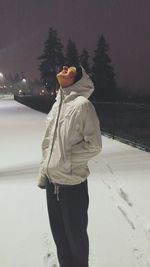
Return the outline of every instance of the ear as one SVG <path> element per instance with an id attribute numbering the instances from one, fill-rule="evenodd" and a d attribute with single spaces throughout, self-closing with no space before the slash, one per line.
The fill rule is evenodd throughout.
<path id="1" fill-rule="evenodd" d="M 70 76 L 71 78 L 75 78 L 77 74 L 73 71 L 70 71 Z"/>

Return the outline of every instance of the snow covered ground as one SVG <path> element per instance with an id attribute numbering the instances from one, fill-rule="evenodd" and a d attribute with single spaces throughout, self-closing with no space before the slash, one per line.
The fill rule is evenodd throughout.
<path id="1" fill-rule="evenodd" d="M 0 210 L 0 267 L 54 267 L 58 266 L 55 246 L 51 234 L 48 219 L 45 192 L 37 187 L 37 176 L 41 154 L 41 143 L 45 129 L 45 121 L 46 115 L 31 109 L 12 100 L 1 98 L 0 103 Z M 103 136 L 103 152 L 88 163 L 92 174 L 89 177 L 89 193 L 90 197 L 89 216 L 89 224 L 88 229 L 90 241 L 90 267 L 150 267 L 150 154 L 108 138 Z"/>

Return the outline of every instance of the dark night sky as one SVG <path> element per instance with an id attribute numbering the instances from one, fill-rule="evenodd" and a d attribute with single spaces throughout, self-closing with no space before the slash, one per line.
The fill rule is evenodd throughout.
<path id="1" fill-rule="evenodd" d="M 59 35 L 65 46 L 69 36 L 75 42 L 79 51 L 83 48 L 87 49 L 92 57 L 93 52 L 96 47 L 98 36 L 103 33 L 110 46 L 110 55 L 115 69 L 117 82 L 121 86 L 129 87 L 132 90 L 137 91 L 139 90 L 148 91 L 150 87 L 150 77 L 149 73 L 150 55 L 150 0 L 78 0 L 74 1 L 64 0 L 0 0 L 0 27 L 1 31 L 0 36 L 0 72 L 13 74 L 22 72 L 31 79 L 40 77 L 39 73 L 37 69 L 38 62 L 36 58 L 42 53 L 43 48 L 43 44 L 47 37 L 49 27 L 53 27 L 58 30 Z"/>

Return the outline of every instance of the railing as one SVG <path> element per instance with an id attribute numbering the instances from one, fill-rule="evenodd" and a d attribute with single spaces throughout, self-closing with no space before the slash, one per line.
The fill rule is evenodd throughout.
<path id="1" fill-rule="evenodd" d="M 123 142 L 127 143 L 145 150 L 150 152 L 150 105 L 141 104 L 127 103 L 108 103 L 97 102 L 93 103 L 95 107 L 100 120 L 101 124 L 102 133 L 109 136 L 114 139 L 118 139 Z"/>
<path id="2" fill-rule="evenodd" d="M 48 113 L 50 110 L 54 102 L 54 98 L 46 96 L 34 96 L 28 95 L 30 96 L 26 95 L 26 96 L 21 95 L 17 96 L 19 95 L 14 95 L 14 100 L 18 101 L 19 102 L 36 110 L 40 111 L 44 113 Z"/>
<path id="3" fill-rule="evenodd" d="M 150 105 L 129 103 L 119 103 L 93 102 L 99 118 L 100 119 L 102 134 L 106 135 L 114 139 L 120 140 L 122 142 L 138 147 L 147 151 L 150 151 Z M 54 98 L 46 96 L 20 96 L 14 95 L 14 99 L 21 103 L 26 105 L 32 108 L 45 113 L 49 112 L 54 102 Z"/>

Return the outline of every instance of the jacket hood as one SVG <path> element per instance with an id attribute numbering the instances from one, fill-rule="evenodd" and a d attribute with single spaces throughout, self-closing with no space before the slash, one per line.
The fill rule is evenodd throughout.
<path id="1" fill-rule="evenodd" d="M 82 78 L 72 85 L 66 88 L 64 88 L 60 87 L 60 89 L 57 95 L 56 100 L 58 100 L 60 96 L 61 92 L 62 92 L 63 96 L 68 98 L 70 94 L 75 94 L 83 96 L 86 98 L 89 98 L 93 92 L 94 90 L 94 85 L 88 74 L 85 71 L 83 67 L 81 67 L 82 69 Z"/>

